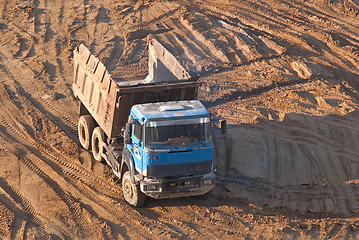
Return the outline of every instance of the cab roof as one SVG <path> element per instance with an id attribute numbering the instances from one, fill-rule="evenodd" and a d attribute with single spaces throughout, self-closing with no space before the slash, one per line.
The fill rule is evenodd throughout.
<path id="1" fill-rule="evenodd" d="M 133 106 L 132 109 L 133 114 L 139 119 L 147 121 L 151 120 L 166 119 L 174 119 L 186 117 L 209 116 L 209 114 L 207 110 L 202 103 L 198 100 L 191 100 L 189 101 L 178 101 L 162 102 L 154 103 L 138 104 Z"/>

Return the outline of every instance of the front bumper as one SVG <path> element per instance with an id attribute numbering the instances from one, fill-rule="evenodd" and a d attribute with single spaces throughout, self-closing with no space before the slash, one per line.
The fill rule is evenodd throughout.
<path id="1" fill-rule="evenodd" d="M 215 173 L 209 173 L 208 174 L 198 175 L 188 177 L 172 178 L 159 179 L 153 178 L 145 178 L 140 181 L 140 188 L 143 193 L 148 196 L 152 197 L 156 199 L 171 198 L 192 196 L 203 195 L 208 192 L 212 190 L 215 186 Z"/>

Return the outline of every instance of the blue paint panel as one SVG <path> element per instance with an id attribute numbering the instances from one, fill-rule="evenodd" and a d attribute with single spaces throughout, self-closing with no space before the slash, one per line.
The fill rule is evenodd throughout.
<path id="1" fill-rule="evenodd" d="M 180 149 L 178 149 L 174 152 L 166 152 L 152 153 L 148 153 L 145 151 L 143 151 L 143 158 L 147 165 L 154 165 L 171 164 L 184 163 L 204 161 L 213 160 L 213 144 L 210 145 L 209 145 L 204 149 L 198 149 L 190 151 L 180 151 Z M 181 149 L 184 150 L 186 149 Z"/>

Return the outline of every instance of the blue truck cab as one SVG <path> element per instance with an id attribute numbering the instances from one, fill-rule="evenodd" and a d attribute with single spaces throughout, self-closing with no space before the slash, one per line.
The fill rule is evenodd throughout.
<path id="1" fill-rule="evenodd" d="M 189 101 L 178 101 L 151 103 L 134 105 L 131 109 L 129 118 L 130 128 L 130 138 L 125 138 L 125 149 L 129 152 L 134 163 L 135 171 L 135 179 L 138 183 L 138 190 L 145 195 L 158 199 L 163 198 L 169 198 L 198 195 L 202 195 L 213 189 L 215 184 L 215 175 L 213 172 L 213 145 L 211 134 L 210 116 L 207 110 L 199 100 L 191 100 Z"/>

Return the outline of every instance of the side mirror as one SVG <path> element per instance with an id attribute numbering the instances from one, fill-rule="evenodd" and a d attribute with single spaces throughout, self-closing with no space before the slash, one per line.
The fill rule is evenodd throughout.
<path id="1" fill-rule="evenodd" d="M 126 124 L 124 134 L 124 140 L 125 144 L 131 144 L 132 142 L 131 136 L 132 134 L 132 121 L 131 121 L 127 123 Z"/>
<path id="2" fill-rule="evenodd" d="M 226 120 L 222 120 L 221 123 L 221 132 L 222 134 L 226 134 L 227 130 L 227 125 Z"/>

